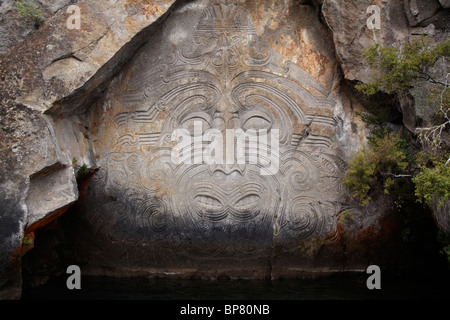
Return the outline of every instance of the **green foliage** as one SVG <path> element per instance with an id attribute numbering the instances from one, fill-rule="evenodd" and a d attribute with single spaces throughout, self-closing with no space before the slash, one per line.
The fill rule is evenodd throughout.
<path id="1" fill-rule="evenodd" d="M 414 86 L 417 80 L 424 80 L 436 86 L 429 91 L 427 103 L 437 113 L 429 126 L 416 129 L 423 151 L 417 160 L 418 164 L 418 173 L 413 179 L 415 190 L 409 191 L 421 201 L 430 205 L 434 199 L 439 199 L 441 206 L 445 200 L 450 200 L 450 175 L 449 154 L 445 155 L 448 150 L 449 144 L 446 137 L 450 123 L 450 92 L 448 83 L 434 79 L 428 72 L 438 59 L 445 59 L 450 57 L 450 40 L 435 44 L 423 36 L 413 41 L 405 43 L 399 48 L 395 47 L 383 47 L 377 44 L 369 48 L 364 54 L 368 66 L 374 70 L 374 81 L 357 85 L 357 89 L 367 96 L 383 92 L 390 94 L 405 94 Z M 401 174 L 408 165 L 414 166 L 416 161 L 414 154 L 408 140 L 396 137 L 394 145 L 389 143 L 382 138 L 386 128 L 386 118 L 381 109 L 372 111 L 360 114 L 361 118 L 368 124 L 374 126 L 373 137 L 369 137 L 370 148 L 358 152 L 350 163 L 345 184 L 364 205 L 370 200 L 369 192 L 375 184 L 382 185 L 386 193 L 395 188 L 398 181 L 397 177 Z M 380 145 L 384 145 L 385 149 L 379 151 L 385 159 L 380 159 L 374 152 Z M 392 158 L 399 155 L 398 162 Z M 411 189 L 408 184 L 405 189 Z M 384 175 L 380 172 L 389 173 Z M 405 195 L 405 199 L 410 196 Z"/>
<path id="2" fill-rule="evenodd" d="M 415 153 L 411 146 L 410 142 L 407 139 L 403 138 L 399 138 L 397 144 L 397 146 L 402 152 L 405 156 L 408 163 L 411 164 L 415 163 Z"/>
<path id="3" fill-rule="evenodd" d="M 444 157 L 436 155 L 426 154 L 422 153 L 419 159 L 419 164 L 420 172 L 412 179 L 416 186 L 415 194 L 420 202 L 424 202 L 430 205 L 432 201 L 436 199 L 439 200 L 439 205 L 443 205 L 446 200 L 450 200 L 450 165 L 444 165 L 448 156 Z"/>
<path id="4" fill-rule="evenodd" d="M 389 120 L 386 116 L 386 115 L 387 114 L 380 109 L 369 112 L 356 112 L 356 115 L 360 117 L 363 122 L 374 127 L 379 129 L 383 129 L 385 125 L 388 121 Z"/>
<path id="5" fill-rule="evenodd" d="M 22 244 L 29 245 L 33 244 L 33 240 L 29 238 L 26 236 L 25 236 L 22 241 Z"/>
<path id="6" fill-rule="evenodd" d="M 414 248 L 423 243 L 424 221 L 421 206 L 417 206 L 417 200 L 431 206 L 436 200 L 440 206 L 450 199 L 450 144 L 448 140 L 450 124 L 450 74 L 446 73 L 439 79 L 434 77 L 442 73 L 434 71 L 438 60 L 448 64 L 450 54 L 450 39 L 436 44 L 423 36 L 411 42 L 405 43 L 400 47 L 383 47 L 377 44 L 368 49 L 364 54 L 367 64 L 374 72 L 373 81 L 356 85 L 356 89 L 363 93 L 365 99 L 375 104 L 375 108 L 366 108 L 366 112 L 359 114 L 364 122 L 371 127 L 372 137 L 368 138 L 369 146 L 357 152 L 349 163 L 349 167 L 344 183 L 359 201 L 361 205 L 367 204 L 376 191 L 391 194 L 395 205 L 402 217 L 402 240 L 410 245 L 414 242 Z M 389 123 L 402 118 L 391 117 L 389 113 L 396 109 L 393 102 L 386 109 L 380 96 L 394 97 L 394 102 L 401 102 L 404 97 L 412 96 L 411 90 L 420 82 L 421 86 L 425 81 L 427 85 L 427 112 L 434 112 L 433 116 L 426 115 L 422 127 L 414 128 L 418 140 L 421 144 L 421 153 L 416 154 L 418 150 L 412 147 L 410 140 L 391 135 L 385 130 L 390 127 Z M 441 244 L 442 251 L 450 262 L 450 234 L 440 230 L 437 241 Z"/>
<path id="7" fill-rule="evenodd" d="M 72 165 L 75 165 L 76 164 L 78 160 L 77 161 L 76 157 L 73 157 L 72 161 Z"/>
<path id="8" fill-rule="evenodd" d="M 86 173 L 87 173 L 88 169 L 86 164 L 84 162 L 83 164 L 80 168 L 77 173 L 78 175 L 82 175 Z"/>
<path id="9" fill-rule="evenodd" d="M 339 216 L 339 224 L 343 225 L 351 223 L 354 221 L 354 218 L 348 209 L 345 209 Z"/>
<path id="10" fill-rule="evenodd" d="M 277 236 L 279 232 L 279 229 L 278 224 L 275 224 L 274 236 Z"/>
<path id="11" fill-rule="evenodd" d="M 412 242 L 410 241 L 414 240 L 414 235 L 411 229 L 407 224 L 405 227 L 404 225 L 401 231 L 402 241 L 405 242 Z"/>
<path id="12" fill-rule="evenodd" d="M 375 170 L 373 162 L 368 159 L 366 148 L 355 153 L 353 157 L 350 161 L 345 180 L 344 179 L 344 184 L 352 193 L 355 198 L 359 201 L 362 206 L 366 205 L 371 199 L 369 193 L 374 177 Z"/>
<path id="13" fill-rule="evenodd" d="M 29 23 L 33 23 L 37 29 L 38 28 L 41 27 L 40 26 L 44 21 L 41 10 L 38 5 L 32 3 L 28 1 L 16 1 L 15 4 L 20 17 L 23 19 L 24 23 L 28 24 Z"/>
<path id="14" fill-rule="evenodd" d="M 369 147 L 364 148 L 355 153 L 353 157 L 349 162 L 349 166 L 344 181 L 344 185 L 351 191 L 353 196 L 359 201 L 362 206 L 366 205 L 371 199 L 370 194 L 374 187 L 382 187 L 384 193 L 388 194 L 395 184 L 394 179 L 404 177 L 409 165 L 407 161 L 407 155 L 402 147 L 402 141 L 398 134 L 392 133 L 374 137 L 369 142 Z"/>
<path id="15" fill-rule="evenodd" d="M 371 47 L 363 54 L 369 67 L 371 67 L 375 72 L 374 76 L 375 80 L 371 82 L 358 84 L 355 88 L 367 95 L 372 95 L 379 91 L 383 91 L 389 93 L 400 93 L 411 88 L 416 80 L 420 78 L 433 82 L 435 80 L 426 72 L 441 56 L 446 57 L 450 56 L 450 39 L 435 46 L 431 46 L 431 41 L 424 36 L 411 42 L 406 42 L 402 48 L 390 47 L 383 47 L 377 44 Z"/>

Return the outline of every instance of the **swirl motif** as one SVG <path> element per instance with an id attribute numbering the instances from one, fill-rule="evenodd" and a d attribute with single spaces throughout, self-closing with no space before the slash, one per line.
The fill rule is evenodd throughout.
<path id="1" fill-rule="evenodd" d="M 312 191 L 315 187 L 318 181 L 317 175 L 318 176 L 316 167 L 310 160 L 307 156 L 303 154 L 298 152 L 295 157 L 289 159 L 285 165 L 288 169 L 285 174 L 288 179 L 290 187 L 297 192 Z"/>
<path id="2" fill-rule="evenodd" d="M 191 39 L 187 39 L 180 46 L 147 69 L 142 71 L 143 62 L 136 67 L 130 66 L 129 80 L 125 77 L 124 104 L 117 107 L 121 112 L 114 117 L 117 141 L 113 152 L 109 154 L 102 172 L 106 172 L 107 184 L 99 198 L 110 203 L 107 207 L 95 212 L 96 224 L 104 223 L 111 232 L 111 224 L 105 217 L 111 217 L 115 228 L 133 244 L 148 238 L 159 239 L 174 237 L 193 251 L 210 256 L 233 252 L 249 253 L 269 246 L 268 242 L 274 241 L 274 226 L 281 226 L 279 239 L 300 240 L 334 230 L 335 210 L 332 204 L 319 203 L 325 192 L 335 201 L 338 187 L 342 169 L 332 150 L 332 130 L 327 130 L 335 125 L 324 112 L 328 103 L 320 103 L 317 94 L 326 90 L 298 71 L 295 64 L 281 61 L 271 48 L 260 42 L 252 25 L 249 12 L 239 6 L 226 3 L 208 6 L 200 19 Z M 251 130 L 262 128 L 268 132 L 275 129 L 280 130 L 279 145 L 269 150 L 280 149 L 280 171 L 274 176 L 261 176 L 260 170 L 268 160 L 268 149 L 248 150 L 247 158 L 259 152 L 258 162 L 211 166 L 187 162 L 173 163 L 170 156 L 174 142 L 170 138 L 174 129 L 191 127 L 197 120 L 205 127 L 223 130 L 229 128 Z M 100 216 L 108 209 L 110 215 Z M 311 93 L 306 87 L 315 89 Z"/>
<path id="3" fill-rule="evenodd" d="M 145 209 L 139 213 L 140 217 L 140 221 L 139 225 L 145 229 L 149 228 L 155 232 L 160 233 L 167 229 L 169 224 L 168 219 L 168 211 L 165 202 L 158 198 L 152 198 L 150 202 L 145 204 Z"/>
<path id="4" fill-rule="evenodd" d="M 287 211 L 285 225 L 289 228 L 292 235 L 297 239 L 305 239 L 309 237 L 314 233 L 320 233 L 324 222 L 323 216 L 321 212 L 320 207 L 313 199 L 304 197 L 297 197 L 291 202 Z"/>

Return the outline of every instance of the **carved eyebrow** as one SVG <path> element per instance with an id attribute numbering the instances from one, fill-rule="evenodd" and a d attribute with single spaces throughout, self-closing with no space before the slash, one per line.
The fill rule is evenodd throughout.
<path id="1" fill-rule="evenodd" d="M 279 89 L 269 84 L 262 83 L 256 82 L 245 82 L 237 85 L 233 90 L 233 99 L 235 103 L 245 109 L 245 106 L 239 101 L 238 97 L 240 93 L 245 93 L 248 89 L 252 89 L 261 90 L 261 93 L 256 93 L 250 94 L 244 97 L 246 104 L 249 99 L 256 98 L 264 101 L 276 109 L 282 110 L 286 108 L 290 109 L 301 123 L 306 123 L 304 111 L 301 108 L 293 99 L 293 98 Z M 301 99 L 307 103 L 311 101 L 310 105 L 316 105 L 315 100 L 308 99 L 310 100 Z M 273 100 L 274 97 L 281 102 L 281 104 Z"/>

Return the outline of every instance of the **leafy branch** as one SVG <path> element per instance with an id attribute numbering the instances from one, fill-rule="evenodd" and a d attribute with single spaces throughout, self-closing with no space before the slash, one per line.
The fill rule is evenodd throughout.
<path id="1" fill-rule="evenodd" d="M 404 43 L 400 48 L 394 47 L 383 47 L 377 44 L 367 49 L 364 54 L 367 64 L 373 71 L 373 81 L 356 85 L 357 89 L 367 96 L 371 96 L 380 92 L 395 95 L 399 98 L 409 96 L 419 81 L 424 81 L 433 87 L 429 91 L 427 108 L 435 112 L 428 126 L 414 128 L 423 151 L 421 157 L 428 160 L 417 159 L 419 167 L 408 153 L 400 154 L 402 148 L 398 149 L 400 140 L 394 136 L 395 145 L 383 138 L 383 133 L 386 128 L 384 119 L 376 114 L 364 114 L 363 121 L 376 127 L 373 133 L 376 138 L 368 138 L 371 145 L 356 153 L 349 163 L 349 169 L 344 183 L 363 206 L 370 200 L 370 192 L 376 184 L 382 184 L 386 193 L 395 184 L 394 179 L 407 179 L 415 183 L 415 195 L 420 200 L 430 204 L 433 199 L 438 199 L 441 205 L 450 199 L 450 144 L 448 140 L 450 123 L 450 73 L 445 72 L 440 78 L 436 77 L 433 70 L 440 58 L 444 66 L 448 65 L 448 59 L 450 55 L 450 40 L 435 44 L 423 36 L 413 41 Z M 389 154 L 399 156 L 396 161 L 394 156 L 389 160 L 384 156 Z M 392 147 L 384 150 L 379 150 L 380 141 L 382 145 Z M 405 172 L 406 167 L 410 167 L 411 172 Z M 382 110 L 378 104 L 378 113 Z"/>

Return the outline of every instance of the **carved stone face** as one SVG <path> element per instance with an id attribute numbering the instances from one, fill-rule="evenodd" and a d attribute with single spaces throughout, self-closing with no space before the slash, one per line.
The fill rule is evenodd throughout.
<path id="1" fill-rule="evenodd" d="M 332 233 L 336 227 L 336 215 L 338 211 L 339 183 L 343 168 L 334 145 L 333 101 L 327 99 L 328 91 L 324 86 L 293 64 L 283 60 L 279 54 L 260 41 L 253 26 L 250 15 L 244 8 L 234 4 L 213 4 L 204 8 L 202 14 L 197 16 L 193 30 L 183 30 L 184 37 L 173 50 L 156 58 L 149 58 L 150 44 L 140 51 L 135 61 L 115 84 L 119 88 L 108 101 L 114 111 L 110 117 L 114 122 L 111 147 L 104 152 L 102 169 L 97 181 L 97 196 L 91 216 L 92 222 L 107 230 L 109 236 L 124 239 L 170 239 L 177 243 L 177 247 L 202 255 L 250 253 L 262 246 L 268 247 L 276 234 L 279 239 L 300 239 Z M 186 150 L 190 151 L 175 162 L 172 157 L 174 148 L 181 141 L 173 133 L 181 129 L 192 137 L 192 141 L 184 140 Z M 221 146 L 223 163 L 207 163 L 204 158 L 205 150 L 214 142 Z M 245 153 L 238 155 L 237 140 L 226 132 L 247 133 Z M 251 145 L 251 136 L 260 144 Z M 260 137 L 267 132 L 267 141 Z M 263 173 L 269 167 L 276 170 Z"/>

